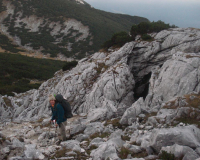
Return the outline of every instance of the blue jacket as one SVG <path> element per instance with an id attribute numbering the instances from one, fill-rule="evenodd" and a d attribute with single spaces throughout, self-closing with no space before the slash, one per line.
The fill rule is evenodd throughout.
<path id="1" fill-rule="evenodd" d="M 64 110 L 62 106 L 58 103 L 57 104 L 56 102 L 55 107 L 53 107 L 51 106 L 52 113 L 52 117 L 51 120 L 56 120 L 57 124 L 59 125 L 61 123 L 66 121 L 67 120 L 64 116 Z"/>

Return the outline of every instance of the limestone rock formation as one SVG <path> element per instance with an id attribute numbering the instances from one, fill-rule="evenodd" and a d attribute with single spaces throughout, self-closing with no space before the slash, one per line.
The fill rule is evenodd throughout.
<path id="1" fill-rule="evenodd" d="M 140 160 L 160 159 L 164 154 L 173 155 L 177 158 L 182 158 L 185 160 L 198 160 L 200 157 L 200 132 L 199 128 L 200 99 L 199 71 L 200 65 L 200 30 L 188 28 L 186 29 L 177 28 L 166 30 L 152 34 L 154 41 L 150 42 L 142 41 L 138 36 L 137 41 L 127 43 L 120 49 L 106 53 L 102 52 L 98 52 L 93 55 L 81 60 L 76 67 L 69 71 L 55 73 L 54 77 L 43 83 L 38 90 L 32 90 L 25 93 L 17 94 L 13 97 L 4 95 L 0 95 L 0 139 L 1 157 L 17 158 L 21 159 L 30 158 L 45 159 L 45 157 L 80 159 L 83 158 L 90 160 L 97 159 L 135 159 Z M 54 93 L 61 93 L 70 103 L 75 116 L 68 120 L 68 132 L 70 140 L 62 142 L 61 145 L 54 145 L 57 139 L 58 131 L 53 126 L 49 128 L 48 123 L 51 112 L 49 109 L 48 95 Z"/>

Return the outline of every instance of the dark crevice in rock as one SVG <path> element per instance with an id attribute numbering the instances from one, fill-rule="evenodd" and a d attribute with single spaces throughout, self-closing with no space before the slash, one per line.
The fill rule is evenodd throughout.
<path id="1" fill-rule="evenodd" d="M 134 90 L 134 96 L 135 100 L 140 99 L 138 98 L 143 97 L 145 99 L 148 94 L 149 88 L 149 81 L 151 77 L 151 72 L 149 73 L 143 77 L 140 81 L 136 82 L 136 84 Z"/>

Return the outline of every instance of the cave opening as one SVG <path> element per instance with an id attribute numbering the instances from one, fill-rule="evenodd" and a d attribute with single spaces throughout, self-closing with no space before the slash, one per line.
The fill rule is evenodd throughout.
<path id="1" fill-rule="evenodd" d="M 151 74 L 151 72 L 146 75 L 140 80 L 136 82 L 134 90 L 134 96 L 135 100 L 137 100 L 141 97 L 143 97 L 144 101 L 147 95 L 148 95 L 149 87 L 149 81 L 151 77 L 152 72 Z"/>

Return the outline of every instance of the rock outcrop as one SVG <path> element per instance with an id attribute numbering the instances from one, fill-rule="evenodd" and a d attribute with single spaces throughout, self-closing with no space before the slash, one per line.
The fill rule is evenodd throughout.
<path id="1" fill-rule="evenodd" d="M 25 149 L 15 157 L 28 158 L 26 157 L 42 159 L 48 156 L 53 156 L 57 158 L 63 153 L 61 157 L 79 159 L 83 158 L 100 160 L 109 158 L 114 159 L 158 159 L 163 156 L 170 155 L 187 160 L 195 160 L 200 158 L 200 132 L 199 128 L 200 98 L 199 72 L 200 64 L 200 31 L 197 29 L 185 29 L 177 28 L 163 31 L 159 33 L 152 34 L 154 41 L 150 42 L 146 42 L 137 37 L 136 41 L 128 43 L 118 50 L 107 53 L 99 52 L 80 61 L 76 67 L 69 71 L 64 72 L 58 71 L 53 78 L 43 83 L 38 90 L 32 90 L 25 93 L 17 94 L 13 97 L 7 96 L 0 96 L 0 118 L 2 123 L 0 123 L 0 141 L 2 156 L 14 157 L 14 154 L 20 147 Z M 47 99 L 48 95 L 53 93 L 60 93 L 71 103 L 72 109 L 75 115 L 72 119 L 69 119 L 68 132 L 70 140 L 61 143 L 61 145 L 54 145 L 58 134 L 54 127 L 49 130 L 46 126 L 50 115 L 49 104 Z M 20 129 L 15 128 L 15 124 L 24 126 Z M 12 133 L 15 129 L 16 134 Z M 48 146 L 47 150 L 44 148 Z"/>

